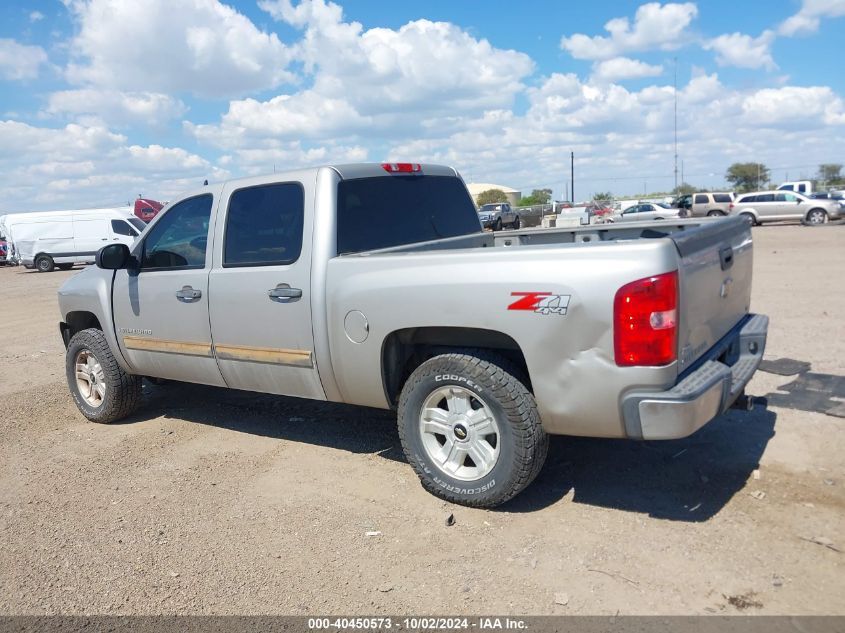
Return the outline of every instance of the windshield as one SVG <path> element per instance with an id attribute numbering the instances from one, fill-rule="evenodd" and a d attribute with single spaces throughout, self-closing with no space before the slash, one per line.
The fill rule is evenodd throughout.
<path id="1" fill-rule="evenodd" d="M 656 207 L 657 206 L 668 209 L 672 208 L 670 204 L 662 202 L 660 202 L 656 203 Z"/>
<path id="2" fill-rule="evenodd" d="M 474 205 L 463 182 L 458 178 L 449 176 L 380 176 L 340 181 L 338 186 L 337 235 L 337 252 L 344 254 L 415 243 L 443 238 L 479 233 L 481 229 Z"/>
<path id="3" fill-rule="evenodd" d="M 487 212 L 499 210 L 501 207 L 501 203 L 497 203 L 495 204 L 486 204 L 482 206 L 479 210 L 479 212 Z"/>

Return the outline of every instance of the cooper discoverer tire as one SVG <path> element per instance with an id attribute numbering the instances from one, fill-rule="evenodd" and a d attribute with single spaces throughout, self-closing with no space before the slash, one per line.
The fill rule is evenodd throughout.
<path id="1" fill-rule="evenodd" d="M 102 332 L 93 328 L 80 331 L 70 339 L 66 353 L 66 375 L 70 391 L 79 410 L 90 421 L 100 423 L 109 423 L 126 417 L 136 410 L 140 403 L 141 395 L 141 377 L 126 373 L 116 361 Z"/>
<path id="2" fill-rule="evenodd" d="M 427 491 L 447 501 L 473 507 L 495 507 L 513 498 L 533 481 L 543 466 L 548 450 L 548 436 L 542 428 L 533 395 L 519 378 L 520 372 L 508 361 L 497 354 L 481 350 L 468 349 L 436 356 L 421 364 L 408 378 L 401 392 L 398 410 L 398 430 L 405 455 Z"/>

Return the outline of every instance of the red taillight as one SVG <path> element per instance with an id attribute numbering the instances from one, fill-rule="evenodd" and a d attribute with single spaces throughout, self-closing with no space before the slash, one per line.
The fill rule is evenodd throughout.
<path id="1" fill-rule="evenodd" d="M 677 271 L 638 280 L 625 285 L 617 291 L 614 301 L 614 348 L 616 364 L 620 366 L 654 366 L 668 364 L 677 359 L 678 279 Z"/>
<path id="2" fill-rule="evenodd" d="M 382 163 L 381 165 L 385 171 L 392 173 L 416 173 L 421 172 L 421 165 L 412 163 Z"/>
<path id="3" fill-rule="evenodd" d="M 733 204 L 735 203 L 729 203 L 729 207 L 728 205 L 729 211 L 733 209 L 735 205 Z"/>

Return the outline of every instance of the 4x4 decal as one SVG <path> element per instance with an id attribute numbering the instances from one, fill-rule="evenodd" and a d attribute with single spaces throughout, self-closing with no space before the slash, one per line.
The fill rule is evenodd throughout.
<path id="1" fill-rule="evenodd" d="M 546 315 L 551 314 L 566 315 L 571 295 L 558 295 L 547 292 L 512 292 L 511 297 L 521 297 L 508 306 L 508 310 L 512 310 L 531 311 L 537 313 Z"/>

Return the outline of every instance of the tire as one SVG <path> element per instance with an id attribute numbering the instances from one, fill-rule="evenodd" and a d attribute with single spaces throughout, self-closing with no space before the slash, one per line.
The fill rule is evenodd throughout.
<path id="1" fill-rule="evenodd" d="M 503 227 L 502 221 L 500 216 L 495 222 L 492 229 L 494 231 L 501 231 Z"/>
<path id="2" fill-rule="evenodd" d="M 58 263 L 57 268 L 64 271 L 70 270 L 74 267 L 72 263 L 62 263 L 64 264 L 59 264 Z"/>
<path id="3" fill-rule="evenodd" d="M 519 216 L 517 216 L 512 224 L 512 228 L 515 229 L 519 229 L 521 225 L 521 221 Z"/>
<path id="4" fill-rule="evenodd" d="M 77 333 L 70 339 L 66 353 L 66 376 L 71 394 L 79 410 L 88 420 L 98 423 L 110 423 L 126 417 L 135 411 L 139 406 L 141 397 L 141 377 L 126 373 L 117 362 L 108 345 L 103 332 L 97 329 L 86 329 Z M 82 392 L 86 383 L 89 387 L 87 396 Z M 81 366 L 81 372 L 77 375 L 77 365 Z M 83 373 L 87 374 L 87 378 L 82 377 Z"/>
<path id="5" fill-rule="evenodd" d="M 541 425 L 534 397 L 519 378 L 519 372 L 505 359 L 487 351 L 470 349 L 436 356 L 423 363 L 410 375 L 401 392 L 398 410 L 398 430 L 405 455 L 427 491 L 446 501 L 472 507 L 495 507 L 513 498 L 535 479 L 546 459 L 549 440 Z M 478 421 L 474 422 L 461 414 L 468 408 Z M 423 410 L 438 413 L 423 419 Z M 491 431 L 482 436 L 476 427 Z M 455 459 L 450 459 L 455 447 L 459 447 Z M 434 457 L 447 453 L 442 462 Z M 445 433 L 437 434 L 435 429 L 442 429 Z M 479 457 L 478 465 L 472 460 Z"/>
<path id="6" fill-rule="evenodd" d="M 753 214 L 746 212 L 744 212 L 739 214 L 740 216 L 745 218 L 749 220 L 751 224 L 751 226 L 755 226 L 759 225 L 757 220 Z"/>
<path id="7" fill-rule="evenodd" d="M 724 217 L 725 213 L 721 211 L 717 210 L 712 210 L 707 213 L 707 217 Z"/>
<path id="8" fill-rule="evenodd" d="M 52 272 L 55 266 L 52 258 L 48 255 L 42 255 L 37 256 L 35 260 L 34 265 L 35 269 L 39 272 Z"/>
<path id="9" fill-rule="evenodd" d="M 828 217 L 827 213 L 822 209 L 811 209 L 806 216 L 806 222 L 811 225 L 819 225 L 823 224 L 827 221 Z"/>

